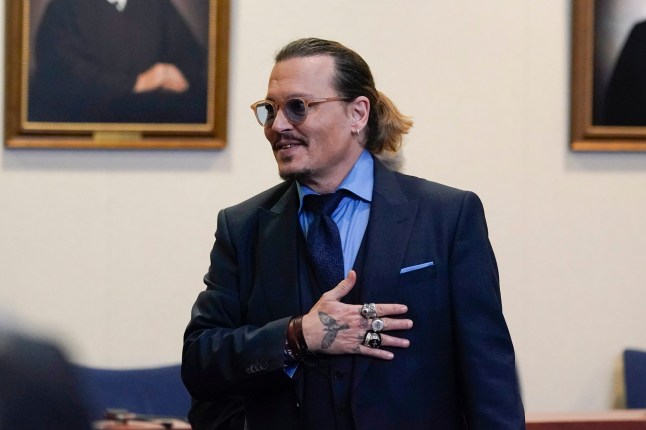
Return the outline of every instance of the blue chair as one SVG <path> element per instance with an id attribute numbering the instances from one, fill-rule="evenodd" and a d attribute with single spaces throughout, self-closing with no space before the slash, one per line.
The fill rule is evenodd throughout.
<path id="1" fill-rule="evenodd" d="M 631 349 L 626 349 L 623 354 L 624 368 L 624 378 L 626 394 L 626 407 L 630 409 L 646 408 L 646 351 Z"/>
<path id="2" fill-rule="evenodd" d="M 191 399 L 181 380 L 180 364 L 161 367 L 134 369 L 104 369 L 79 366 L 75 366 L 74 371 L 82 394 L 85 398 L 90 417 L 95 420 L 104 418 L 108 409 L 121 409 L 136 414 L 177 418 L 186 420 L 191 403 Z"/>

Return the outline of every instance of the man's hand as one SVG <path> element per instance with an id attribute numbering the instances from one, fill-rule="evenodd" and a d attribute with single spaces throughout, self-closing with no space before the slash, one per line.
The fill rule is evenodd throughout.
<path id="1" fill-rule="evenodd" d="M 133 93 L 140 93 L 161 90 L 165 90 L 179 93 L 188 90 L 189 86 L 188 82 L 180 70 L 175 65 L 166 63 L 156 63 L 147 70 L 139 74 L 135 85 L 133 89 Z"/>
<path id="2" fill-rule="evenodd" d="M 303 333 L 310 352 L 332 354 L 360 354 L 377 358 L 389 360 L 395 357 L 393 353 L 383 349 L 366 347 L 362 344 L 366 333 L 371 329 L 370 324 L 371 320 L 364 318 L 361 314 L 362 305 L 353 305 L 345 304 L 339 301 L 349 293 L 356 283 L 356 275 L 355 271 L 350 271 L 347 277 L 334 288 L 323 294 L 321 298 L 307 314 L 303 316 L 302 323 Z M 385 322 L 384 330 L 380 332 L 382 341 L 380 347 L 390 347 L 407 348 L 410 342 L 406 339 L 389 336 L 383 332 L 391 330 L 408 330 L 414 325 L 411 319 L 404 319 L 390 318 L 386 316 L 405 314 L 408 310 L 406 306 L 401 304 L 376 304 L 377 316 Z"/>

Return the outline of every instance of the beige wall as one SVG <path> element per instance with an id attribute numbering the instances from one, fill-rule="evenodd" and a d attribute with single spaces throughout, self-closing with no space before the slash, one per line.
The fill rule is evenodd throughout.
<path id="1" fill-rule="evenodd" d="M 485 203 L 492 241 L 499 260 L 505 310 L 516 346 L 526 405 L 529 411 L 603 409 L 611 406 L 613 368 L 624 346 L 646 347 L 646 245 L 646 154 L 577 154 L 568 151 L 569 57 L 569 1 L 500 0 L 408 1 L 377 0 L 275 1 L 232 0 L 230 82 L 229 147 L 221 152 L 0 151 L 0 304 L 31 330 L 58 336 L 81 363 L 105 366 L 143 366 L 180 361 L 181 336 L 207 266 L 217 212 L 277 182 L 273 158 L 248 105 L 264 95 L 274 51 L 292 38 L 312 35 L 340 40 L 359 51 L 372 67 L 379 87 L 417 121 L 405 148 L 407 172 L 477 192 Z"/>

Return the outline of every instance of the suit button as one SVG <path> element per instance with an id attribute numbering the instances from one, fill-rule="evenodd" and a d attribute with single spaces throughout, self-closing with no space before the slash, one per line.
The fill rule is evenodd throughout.
<path id="1" fill-rule="evenodd" d="M 245 371 L 247 374 L 251 374 L 252 372 L 251 368 L 248 365 L 245 370 Z"/>
<path id="2" fill-rule="evenodd" d="M 260 369 L 264 371 L 265 370 L 268 368 L 268 363 L 267 361 L 263 361 L 260 365 Z"/>
<path id="3" fill-rule="evenodd" d="M 338 380 L 343 378 L 344 376 L 344 372 L 342 371 L 336 371 L 334 374 L 335 379 L 337 379 Z"/>

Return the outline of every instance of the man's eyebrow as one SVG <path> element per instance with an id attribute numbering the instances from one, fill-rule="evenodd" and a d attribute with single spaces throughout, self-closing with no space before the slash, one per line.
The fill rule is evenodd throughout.
<path id="1" fill-rule="evenodd" d="M 288 95 L 284 98 L 281 100 L 283 101 L 295 98 L 315 98 L 312 94 L 308 93 L 293 93 Z M 266 95 L 264 100 L 279 101 L 275 98 L 273 98 L 268 95 Z"/>

